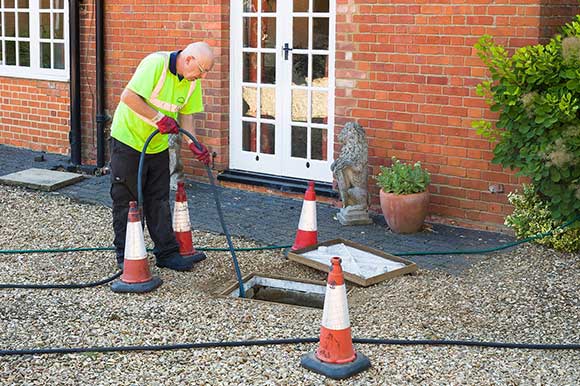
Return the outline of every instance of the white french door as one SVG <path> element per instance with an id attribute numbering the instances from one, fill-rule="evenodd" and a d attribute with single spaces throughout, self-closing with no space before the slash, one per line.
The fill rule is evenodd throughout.
<path id="1" fill-rule="evenodd" d="M 230 168 L 275 175 L 325 181 L 333 181 L 330 166 L 333 160 L 334 118 L 334 73 L 335 11 L 334 0 L 231 0 L 230 95 Z"/>

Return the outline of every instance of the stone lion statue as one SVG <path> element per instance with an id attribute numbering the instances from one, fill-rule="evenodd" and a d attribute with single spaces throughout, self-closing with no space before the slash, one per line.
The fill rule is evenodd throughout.
<path id="1" fill-rule="evenodd" d="M 348 122 L 337 137 L 342 144 L 339 157 L 332 163 L 330 168 L 336 180 L 343 207 L 337 217 L 342 225 L 347 225 L 368 224 L 372 222 L 368 215 L 369 198 L 367 185 L 368 183 L 368 146 L 365 133 L 363 127 L 355 122 Z"/>

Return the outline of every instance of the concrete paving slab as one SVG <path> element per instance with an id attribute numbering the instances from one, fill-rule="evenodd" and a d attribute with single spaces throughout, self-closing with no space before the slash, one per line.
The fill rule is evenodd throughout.
<path id="1" fill-rule="evenodd" d="M 61 188 L 65 186 L 71 185 L 83 179 L 83 175 L 73 173 L 33 168 L 9 174 L 0 177 L 0 183 L 11 185 L 22 186 L 34 189 L 48 191 L 53 191 Z"/>

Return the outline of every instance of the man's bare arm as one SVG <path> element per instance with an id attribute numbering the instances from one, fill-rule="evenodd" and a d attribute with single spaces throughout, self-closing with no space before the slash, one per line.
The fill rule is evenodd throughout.
<path id="1" fill-rule="evenodd" d="M 121 101 L 124 103 L 136 113 L 154 122 L 158 115 L 158 111 L 148 105 L 142 97 L 129 89 L 125 88 L 121 95 Z"/>

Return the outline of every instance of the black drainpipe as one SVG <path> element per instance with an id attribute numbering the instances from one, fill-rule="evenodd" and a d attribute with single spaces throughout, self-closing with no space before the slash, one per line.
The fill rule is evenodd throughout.
<path id="1" fill-rule="evenodd" d="M 71 148 L 71 163 L 76 166 L 81 164 L 81 94 L 80 71 L 80 33 L 79 10 L 79 5 L 77 0 L 70 0 L 69 5 L 70 14 L 69 19 L 70 55 L 70 125 L 69 140 Z"/>
<path id="2" fill-rule="evenodd" d="M 105 164 L 105 136 L 104 127 L 109 118 L 106 114 L 104 107 L 105 107 L 104 98 L 104 69 L 105 65 L 104 60 L 105 56 L 104 51 L 104 0 L 97 0 L 96 3 L 96 95 L 96 112 L 97 134 L 97 168 L 103 168 Z"/>

